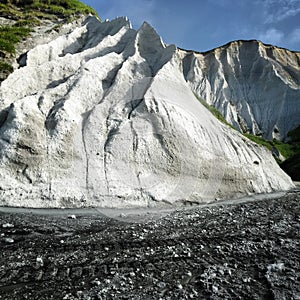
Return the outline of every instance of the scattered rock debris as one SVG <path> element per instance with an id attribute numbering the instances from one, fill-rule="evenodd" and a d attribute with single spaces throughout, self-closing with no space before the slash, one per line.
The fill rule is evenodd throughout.
<path id="1" fill-rule="evenodd" d="M 143 223 L 127 223 L 97 215 L 83 215 L 74 219 L 63 216 L 47 215 L 0 213 L 0 224 L 15 224 L 0 227 L 0 299 L 200 299 L 300 299 L 300 200 L 300 192 L 292 192 L 279 199 L 272 199 L 233 205 L 218 205 L 173 212 L 159 219 L 147 221 Z"/>

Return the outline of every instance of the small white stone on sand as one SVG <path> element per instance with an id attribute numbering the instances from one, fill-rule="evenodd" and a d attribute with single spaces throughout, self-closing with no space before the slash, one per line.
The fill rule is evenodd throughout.
<path id="1" fill-rule="evenodd" d="M 6 223 L 1 226 L 4 228 L 14 228 L 14 225 L 10 223 Z"/>

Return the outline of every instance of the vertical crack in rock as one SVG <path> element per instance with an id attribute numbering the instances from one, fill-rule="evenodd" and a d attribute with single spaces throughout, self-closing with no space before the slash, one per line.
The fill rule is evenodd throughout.
<path id="1" fill-rule="evenodd" d="M 149 206 L 149 200 L 151 200 L 155 202 L 157 202 L 155 198 L 150 192 L 146 190 L 142 184 L 140 177 L 141 175 L 141 170 L 142 166 L 140 160 L 139 162 L 140 158 L 137 155 L 138 150 L 139 146 L 139 139 L 141 139 L 138 134 L 134 127 L 134 120 L 130 120 L 130 126 L 132 134 L 132 142 L 133 160 L 132 167 L 133 167 L 136 178 L 137 178 L 138 188 L 137 188 L 140 194 L 141 199 L 143 199 L 147 201 L 147 206 Z"/>
<path id="2" fill-rule="evenodd" d="M 172 123 L 171 119 L 170 114 L 167 107 L 163 101 L 159 104 L 161 104 L 167 116 L 169 123 L 170 124 Z M 155 99 L 154 100 L 153 98 L 154 103 L 158 104 L 157 103 Z M 158 105 L 157 106 L 158 108 Z"/>
<path id="3" fill-rule="evenodd" d="M 131 120 L 130 122 L 130 126 L 132 134 L 132 149 L 134 158 L 133 167 L 137 178 L 140 191 L 142 192 L 142 187 L 140 177 L 139 165 L 136 154 L 137 154 L 139 143 L 139 139 L 137 131 L 134 128 L 134 121 Z"/>
<path id="4" fill-rule="evenodd" d="M 52 154 L 50 149 L 51 147 L 51 137 L 49 133 L 50 132 L 46 132 L 46 152 L 47 166 L 46 175 L 47 173 L 48 187 L 48 199 L 51 200 L 52 198 L 52 171 L 53 173 L 52 166 Z"/>
<path id="5" fill-rule="evenodd" d="M 59 112 L 64 106 L 64 105 L 67 100 L 68 96 L 73 90 L 73 89 L 79 81 L 81 77 L 73 75 L 68 77 L 73 78 L 74 78 L 68 87 L 67 91 L 65 92 L 63 96 L 62 96 L 54 102 L 46 117 L 45 123 L 45 127 L 48 131 L 50 134 L 55 129 L 58 122 L 56 118 L 56 115 L 60 113 Z M 39 100 L 38 107 L 40 107 L 40 102 Z"/>
<path id="6" fill-rule="evenodd" d="M 89 195 L 90 188 L 89 187 L 89 157 L 87 149 L 86 141 L 85 136 L 85 130 L 87 121 L 92 112 L 92 110 L 90 110 L 82 115 L 82 120 L 81 131 L 83 147 L 85 158 L 85 179 L 86 191 Z"/>
<path id="7" fill-rule="evenodd" d="M 60 101 L 58 105 L 54 105 L 49 111 L 46 117 L 45 122 L 45 127 L 49 134 L 52 135 L 57 124 L 57 120 L 55 118 L 55 113 L 64 105 Z"/>
<path id="8" fill-rule="evenodd" d="M 27 163 L 22 171 L 22 175 L 27 179 L 30 184 L 34 183 L 33 182 L 27 171 L 29 166 Z"/>
<path id="9" fill-rule="evenodd" d="M 162 133 L 154 133 L 154 137 L 156 138 L 163 150 L 167 156 L 168 157 L 173 161 L 175 160 L 174 156 L 170 149 L 168 147 L 171 145 L 169 144 L 168 144 L 166 139 L 165 138 Z"/>
<path id="10" fill-rule="evenodd" d="M 153 81 L 153 77 L 149 78 L 145 78 L 144 80 L 137 81 L 137 84 L 132 86 L 130 90 L 130 99 L 131 99 L 129 103 L 131 108 L 130 108 L 127 119 L 130 119 L 134 111 L 136 111 L 141 104 L 145 101 L 145 96 Z M 135 89 L 138 89 L 136 92 Z M 142 87 L 142 91 L 141 89 Z"/>
<path id="11" fill-rule="evenodd" d="M 111 152 L 109 150 L 110 144 L 113 140 L 115 136 L 118 132 L 122 122 L 122 120 L 112 120 L 113 124 L 111 127 L 109 123 L 111 122 L 110 119 L 111 114 L 109 113 L 106 119 L 106 126 L 107 130 L 106 139 L 104 143 L 103 149 L 104 153 L 103 154 L 104 156 L 103 161 L 104 171 L 107 189 L 108 195 L 110 192 L 108 174 L 107 158 L 107 154 Z"/>
<path id="12" fill-rule="evenodd" d="M 130 102 L 131 108 L 131 109 L 128 114 L 128 119 L 131 119 L 132 113 L 141 105 L 144 100 L 145 99 L 137 99 L 139 100 L 134 100 Z"/>
<path id="13" fill-rule="evenodd" d="M 161 125 L 159 123 L 158 118 L 157 120 L 158 115 L 151 118 L 151 123 L 153 130 L 153 135 L 159 143 L 165 153 L 171 160 L 172 162 L 175 159 L 173 154 L 170 149 L 169 150 L 170 145 L 165 138 L 163 134 L 168 131 L 167 130 L 166 128 L 161 129 Z M 162 125 L 163 124 L 164 124 L 163 118 L 161 117 L 160 117 Z"/>

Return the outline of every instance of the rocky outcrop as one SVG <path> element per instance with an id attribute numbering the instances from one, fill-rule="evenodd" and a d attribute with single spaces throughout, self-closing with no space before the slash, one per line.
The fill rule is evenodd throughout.
<path id="1" fill-rule="evenodd" d="M 187 82 L 186 61 L 174 45 L 166 46 L 151 26 L 146 23 L 137 31 L 132 29 L 127 18 L 119 18 L 110 22 L 101 23 L 94 17 L 89 17 L 78 28 L 47 43 L 35 47 L 27 53 L 23 66 L 10 75 L 0 86 L 0 205 L 52 207 L 82 206 L 107 206 L 111 207 L 138 206 L 208 201 L 224 198 L 235 197 L 251 193 L 262 193 L 292 188 L 293 184 L 288 176 L 282 172 L 269 152 L 245 138 L 240 133 L 221 123 L 198 101 Z"/>
<path id="2" fill-rule="evenodd" d="M 26 38 L 17 44 L 16 45 L 16 52 L 11 61 L 15 69 L 22 67 L 26 65 L 26 60 L 28 51 L 39 45 L 48 43 L 62 35 L 69 35 L 75 28 L 80 27 L 86 18 L 86 16 L 79 16 L 70 22 L 66 23 L 66 19 L 57 17 L 51 20 L 47 19 L 42 19 L 39 21 L 39 25 L 33 26 L 31 30 L 30 36 Z M 12 25 L 15 23 L 12 21 Z"/>
<path id="3" fill-rule="evenodd" d="M 249 132 L 270 139 L 274 138 L 283 140 L 287 137 L 287 133 L 298 126 L 300 122 L 300 53 L 264 44 L 258 41 L 236 41 L 204 53 L 198 53 L 184 50 L 180 51 L 183 62 L 183 70 L 185 77 L 193 91 L 195 92 L 220 111 L 229 123 L 242 132 Z"/>

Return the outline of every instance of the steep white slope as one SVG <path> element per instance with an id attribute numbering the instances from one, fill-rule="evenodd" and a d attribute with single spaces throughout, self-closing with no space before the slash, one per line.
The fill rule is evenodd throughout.
<path id="1" fill-rule="evenodd" d="M 255 41 L 237 41 L 205 53 L 199 53 L 179 51 L 182 58 L 185 77 L 193 90 L 210 104 L 214 105 L 223 115 L 227 121 L 241 131 L 261 134 L 268 139 L 284 139 L 289 131 L 300 125 L 300 53 L 278 48 Z"/>
<path id="2" fill-rule="evenodd" d="M 146 23 L 137 31 L 132 29 L 127 19 L 120 18 L 110 22 L 100 23 L 96 18 L 90 17 L 77 29 L 46 44 L 35 47 L 27 55 L 26 65 L 13 73 L 2 83 L 0 91 L 0 200 L 2 205 L 45 207 L 87 206 L 91 205 L 113 207 L 154 205 L 162 203 L 199 202 L 244 195 L 250 193 L 262 193 L 292 188 L 293 184 L 288 176 L 282 172 L 268 151 L 245 139 L 242 135 L 219 122 L 198 102 L 186 81 L 181 69 L 182 61 L 175 46 L 166 46 L 151 26 Z"/>

